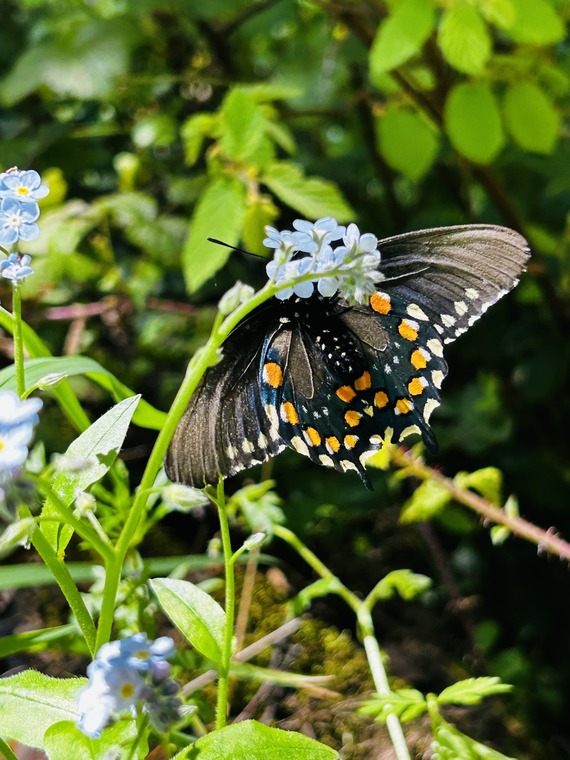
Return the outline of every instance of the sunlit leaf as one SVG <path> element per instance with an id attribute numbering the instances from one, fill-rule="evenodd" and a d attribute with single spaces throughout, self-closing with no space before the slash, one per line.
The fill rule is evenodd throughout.
<path id="1" fill-rule="evenodd" d="M 460 84 L 453 88 L 446 102 L 444 115 L 446 130 L 453 145 L 460 153 L 475 162 L 483 164 L 490 163 L 500 151 L 504 141 L 504 137 L 501 116 L 496 99 L 488 84 L 481 82 L 468 82 Z"/>
<path id="2" fill-rule="evenodd" d="M 452 5 L 444 11 L 438 34 L 438 43 L 444 57 L 449 64 L 459 71 L 469 74 L 479 74 L 491 56 L 492 48 L 492 41 L 486 25 L 476 7 L 466 2 L 460 2 Z"/>
<path id="3" fill-rule="evenodd" d="M 554 151 L 561 126 L 561 118 L 553 103 L 543 90 L 531 82 L 520 82 L 509 87 L 505 95 L 504 108 L 505 123 L 509 131 L 515 140 L 524 150 L 548 154 Z"/>
<path id="4" fill-rule="evenodd" d="M 382 22 L 378 29 L 370 51 L 370 73 L 372 81 L 384 72 L 389 71 L 404 63 L 418 53 L 434 28 L 435 22 L 435 13 L 431 0 L 404 0 L 394 5 L 394 9 L 386 20 Z"/>
<path id="5" fill-rule="evenodd" d="M 426 121 L 416 113 L 406 109 L 396 107 L 389 109 L 383 114 L 378 123 L 378 130 L 380 150 L 387 163 L 394 169 L 400 172 L 413 181 L 417 181 L 427 173 L 435 161 L 439 146 L 439 141 L 436 131 L 428 125 Z"/>

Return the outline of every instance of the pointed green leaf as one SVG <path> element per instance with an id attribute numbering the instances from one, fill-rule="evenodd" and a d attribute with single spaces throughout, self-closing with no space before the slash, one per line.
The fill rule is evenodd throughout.
<path id="1" fill-rule="evenodd" d="M 394 10 L 378 29 L 370 51 L 370 75 L 373 83 L 382 74 L 395 68 L 408 60 L 418 53 L 432 32 L 435 24 L 435 12 L 431 0 L 402 0 L 394 4 Z"/>
<path id="2" fill-rule="evenodd" d="M 355 219 L 355 213 L 342 196 L 336 185 L 329 181 L 314 177 L 305 177 L 300 167 L 288 161 L 276 161 L 268 166 L 261 180 L 279 199 L 292 208 L 303 214 L 309 219 L 317 219 L 324 216 L 332 216 L 340 222 Z"/>
<path id="3" fill-rule="evenodd" d="M 469 74 L 476 74 L 480 73 L 489 59 L 492 51 L 492 41 L 486 25 L 476 7 L 466 2 L 462 2 L 452 5 L 444 11 L 438 34 L 438 43 L 444 57 L 449 64 L 459 71 Z"/>
<path id="4" fill-rule="evenodd" d="M 394 597 L 397 593 L 402 599 L 409 600 L 422 593 L 428 589 L 432 583 L 431 579 L 426 575 L 414 573 L 408 569 L 400 569 L 389 572 L 377 585 L 371 593 L 377 599 L 388 599 Z"/>
<path id="5" fill-rule="evenodd" d="M 509 31 L 515 42 L 538 45 L 549 45 L 561 41 L 565 35 L 565 29 L 562 20 L 549 0 L 513 0 L 515 11 L 515 20 Z"/>
<path id="6" fill-rule="evenodd" d="M 242 236 L 245 249 L 253 253 L 264 254 L 269 254 L 263 245 L 263 240 L 266 236 L 265 229 L 265 225 L 273 225 L 279 214 L 279 210 L 267 196 L 260 196 L 249 205 L 244 218 L 243 234 Z"/>
<path id="7" fill-rule="evenodd" d="M 210 659 L 217 663 L 221 662 L 224 637 L 224 630 L 226 617 L 224 611 L 213 598 L 198 587 L 187 581 L 172 579 L 154 579 L 149 582 L 163 610 L 178 629 L 197 650 Z"/>
<path id="8" fill-rule="evenodd" d="M 92 425 L 70 444 L 66 452 L 67 456 L 84 460 L 85 466 L 77 472 L 58 472 L 53 479 L 52 487 L 63 503 L 69 507 L 73 502 L 77 491 L 86 489 L 99 480 L 107 473 L 120 451 L 125 437 L 140 398 L 140 396 L 134 396 L 119 403 L 97 420 Z M 56 523 L 48 520 L 42 523 L 41 529 L 56 550 L 62 553 L 74 532 L 69 526 L 58 527 L 59 513 L 48 499 L 43 509 L 42 516 L 56 518 Z"/>
<path id="9" fill-rule="evenodd" d="M 480 0 L 478 5 L 483 16 L 489 23 L 506 30 L 510 29 L 514 22 L 516 14 L 514 6 L 513 0 Z"/>
<path id="10" fill-rule="evenodd" d="M 427 707 L 424 695 L 415 689 L 403 688 L 390 693 L 386 695 L 375 694 L 372 699 L 365 701 L 358 710 L 358 713 L 372 717 L 378 722 L 385 723 L 390 715 L 395 715 L 403 722 L 408 722 L 414 720 L 425 712 Z"/>
<path id="11" fill-rule="evenodd" d="M 498 468 L 492 467 L 485 467 L 471 473 L 463 472 L 458 473 L 454 479 L 455 484 L 462 488 L 472 488 L 479 492 L 482 496 L 493 504 L 498 506 L 501 504 L 502 478 L 502 473 Z"/>
<path id="12" fill-rule="evenodd" d="M 467 158 L 477 163 L 486 164 L 491 162 L 499 152 L 504 142 L 504 138 L 501 117 L 497 102 L 489 86 L 481 81 L 471 83 L 462 83 L 453 88 L 446 102 L 444 115 L 446 130 L 454 147 Z"/>
<path id="13" fill-rule="evenodd" d="M 144 760 L 148 755 L 148 743 L 144 736 L 139 736 L 135 720 L 120 720 L 104 730 L 100 739 L 94 740 L 84 735 L 75 724 L 69 721 L 61 721 L 51 726 L 46 732 L 43 747 L 50 760 L 68 760 L 73 757 L 79 760 L 99 760 L 126 757 L 126 747 L 133 748 L 128 753 L 128 757 L 134 760 Z"/>
<path id="14" fill-rule="evenodd" d="M 554 151 L 561 127 L 561 117 L 552 102 L 545 92 L 536 85 L 529 82 L 522 82 L 509 87 L 506 94 L 504 104 L 504 113 L 506 126 L 516 142 L 525 150 L 540 153 L 548 154 Z"/>
<path id="15" fill-rule="evenodd" d="M 188 291 L 193 292 L 198 289 L 224 265 L 230 254 L 229 248 L 209 243 L 207 237 L 214 237 L 222 240 L 230 245 L 237 245 L 239 241 L 246 209 L 246 189 L 244 184 L 233 176 L 219 176 L 212 180 L 203 193 L 190 221 L 189 232 L 182 253 L 182 263 Z"/>
<path id="16" fill-rule="evenodd" d="M 180 755 L 187 760 L 235 760 L 239 758 L 250 760 L 324 760 L 333 760 L 339 756 L 336 751 L 302 734 L 271 727 L 253 720 L 246 720 L 212 732 L 201 738 L 190 748 Z"/>
<path id="17" fill-rule="evenodd" d="M 378 133 L 380 150 L 388 165 L 413 181 L 418 181 L 431 167 L 437 155 L 439 144 L 437 133 L 429 126 L 427 122 L 416 113 L 409 110 L 397 107 L 388 109 L 378 122 Z"/>
<path id="18" fill-rule="evenodd" d="M 20 742 L 31 747 L 42 748 L 45 733 L 52 724 L 65 720 L 77 721 L 78 716 L 75 704 L 78 690 L 86 684 L 86 679 L 78 678 L 55 679 L 35 671 L 28 670 L 0 680 L 0 732 L 4 738 Z"/>
<path id="19" fill-rule="evenodd" d="M 439 704 L 449 703 L 465 705 L 470 705 L 479 704 L 485 697 L 496 694 L 510 692 L 513 687 L 509 684 L 502 683 L 498 677 L 481 677 L 477 678 L 471 678 L 457 682 L 446 688 L 438 695 L 437 700 Z"/>

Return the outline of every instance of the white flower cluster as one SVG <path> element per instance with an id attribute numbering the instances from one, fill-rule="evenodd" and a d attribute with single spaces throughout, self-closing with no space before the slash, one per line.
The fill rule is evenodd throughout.
<path id="1" fill-rule="evenodd" d="M 338 224 L 333 217 L 324 217 L 313 223 L 306 220 L 293 221 L 294 232 L 287 230 L 279 231 L 271 227 L 266 227 L 267 238 L 263 241 L 266 247 L 276 249 L 273 258 L 266 266 L 267 276 L 281 287 L 276 294 L 277 299 L 284 300 L 294 295 L 300 298 L 309 298 L 315 293 L 315 286 L 322 297 L 332 297 L 339 291 L 348 302 L 364 303 L 376 289 L 376 283 L 385 277 L 379 271 L 380 253 L 377 249 L 378 239 L 371 233 L 361 234 L 356 224 L 349 224 L 347 228 Z M 335 247 L 331 244 L 342 239 L 342 244 Z M 307 278 L 300 282 L 293 282 L 301 277 Z"/>

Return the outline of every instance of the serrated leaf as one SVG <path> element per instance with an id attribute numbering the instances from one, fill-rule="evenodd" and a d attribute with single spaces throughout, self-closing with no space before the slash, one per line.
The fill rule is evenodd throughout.
<path id="1" fill-rule="evenodd" d="M 462 2 L 452 5 L 444 11 L 438 33 L 438 44 L 446 61 L 454 68 L 461 72 L 469 74 L 476 74 L 480 73 L 491 56 L 492 48 L 492 41 L 486 25 L 476 7 L 466 2 Z"/>
<path id="2" fill-rule="evenodd" d="M 448 703 L 466 705 L 472 705 L 479 704 L 485 697 L 501 693 L 505 693 L 511 691 L 513 687 L 509 684 L 502 683 L 499 677 L 479 677 L 477 678 L 470 678 L 457 682 L 446 688 L 438 695 L 437 700 L 440 704 Z"/>
<path id="3" fill-rule="evenodd" d="M 79 689 L 86 684 L 86 679 L 80 678 L 56 679 L 35 671 L 28 670 L 16 675 L 0 679 L 0 730 L 3 738 L 20 742 L 31 747 L 42 748 L 45 733 L 53 723 L 66 720 L 76 721 L 78 717 L 76 706 L 76 696 Z"/>
<path id="4" fill-rule="evenodd" d="M 252 720 L 246 720 L 212 732 L 201 738 L 182 756 L 187 760 L 235 760 L 240 757 L 249 760 L 292 760 L 333 760 L 339 756 L 336 751 L 300 733 L 274 728 Z"/>
<path id="5" fill-rule="evenodd" d="M 438 514 L 451 502 L 452 498 L 448 490 L 438 483 L 431 480 L 427 480 L 420 484 L 411 497 L 404 505 L 399 520 L 403 524 L 419 521 L 429 520 Z"/>
<path id="6" fill-rule="evenodd" d="M 246 209 L 246 189 L 243 183 L 234 177 L 226 176 L 218 176 L 212 180 L 203 193 L 190 220 L 189 231 L 182 253 L 182 265 L 188 291 L 193 292 L 198 289 L 224 265 L 230 254 L 231 249 L 208 242 L 207 237 L 215 237 L 231 245 L 236 245 L 239 241 Z"/>
<path id="7" fill-rule="evenodd" d="M 369 60 L 371 81 L 375 83 L 376 78 L 404 63 L 418 53 L 430 35 L 435 25 L 435 17 L 434 8 L 431 0 L 403 0 L 394 6 L 394 10 L 389 16 L 379 27 L 371 47 Z"/>
<path id="8" fill-rule="evenodd" d="M 208 594 L 190 582 L 174 579 L 159 579 L 150 580 L 151 586 L 163 610 L 180 631 L 197 650 L 210 659 L 217 663 L 221 662 L 226 617 L 224 611 L 216 601 Z"/>
<path id="9" fill-rule="evenodd" d="M 503 145 L 504 139 L 501 116 L 496 99 L 489 86 L 484 82 L 460 83 L 454 87 L 445 104 L 444 120 L 447 133 L 453 146 L 464 156 L 477 163 L 488 164 L 495 158 Z"/>
<path id="10" fill-rule="evenodd" d="M 548 0 L 513 0 L 515 12 L 515 18 L 509 32 L 515 42 L 538 45 L 549 45 L 561 41 L 565 35 L 565 28 L 562 20 L 553 6 Z"/>
<path id="11" fill-rule="evenodd" d="M 78 375 L 85 375 L 110 392 L 117 401 L 131 398 L 135 395 L 133 391 L 122 383 L 111 373 L 94 360 L 90 358 L 81 356 L 67 356 L 65 357 L 49 357 L 27 360 L 25 364 L 26 389 L 29 391 L 38 388 L 51 388 L 65 378 Z M 133 423 L 149 429 L 160 430 L 163 426 L 166 414 L 156 409 L 141 398 L 133 416 Z M 17 386 L 15 366 L 11 365 L 0 371 L 0 388 L 7 390 L 16 390 Z"/>
<path id="12" fill-rule="evenodd" d="M 119 453 L 134 413 L 141 397 L 135 396 L 124 400 L 117 404 L 95 422 L 68 446 L 66 454 L 69 458 L 85 460 L 85 466 L 77 472 L 57 472 L 52 481 L 52 488 L 66 506 L 70 506 L 74 501 L 76 492 L 84 490 L 102 478 L 109 470 Z M 41 529 L 56 551 L 63 552 L 73 534 L 73 529 L 66 525 L 60 528 L 59 524 L 60 514 L 48 499 L 42 511 L 43 518 L 54 518 L 53 522 L 47 519 L 41 524 Z"/>
<path id="13" fill-rule="evenodd" d="M 472 739 L 459 731 L 452 725 L 442 719 L 434 732 L 434 741 L 432 745 L 432 749 L 439 760 L 473 760 L 515 760 L 515 758 L 509 757 Z"/>
<path id="14" fill-rule="evenodd" d="M 277 161 L 268 166 L 261 180 L 278 198 L 292 208 L 303 214 L 309 219 L 317 219 L 324 216 L 332 216 L 340 222 L 347 221 L 355 218 L 356 214 L 342 196 L 341 192 L 334 183 L 320 178 L 312 177 L 305 177 L 300 167 L 290 162 L 284 161 Z"/>
<path id="15" fill-rule="evenodd" d="M 235 88 L 225 97 L 220 113 L 220 149 L 225 156 L 234 161 L 253 161 L 256 153 L 264 137 L 264 118 L 260 108 L 252 96 L 240 88 Z"/>
<path id="16" fill-rule="evenodd" d="M 427 707 L 424 695 L 420 692 L 414 689 L 404 688 L 406 689 L 399 689 L 387 695 L 375 694 L 373 698 L 364 702 L 362 706 L 358 709 L 358 713 L 372 717 L 378 722 L 385 723 L 390 715 L 395 715 L 403 722 L 408 722 L 414 720 L 426 711 Z"/>
<path id="17" fill-rule="evenodd" d="M 439 144 L 437 133 L 416 113 L 406 109 L 395 107 L 387 110 L 378 123 L 379 148 L 388 165 L 413 181 L 418 181 L 431 167 L 437 155 Z"/>
<path id="18" fill-rule="evenodd" d="M 561 118 L 553 103 L 543 90 L 533 83 L 527 82 L 520 82 L 509 87 L 506 93 L 504 103 L 504 113 L 506 126 L 517 143 L 525 150 L 538 153 L 550 154 L 554 151 L 561 127 Z"/>

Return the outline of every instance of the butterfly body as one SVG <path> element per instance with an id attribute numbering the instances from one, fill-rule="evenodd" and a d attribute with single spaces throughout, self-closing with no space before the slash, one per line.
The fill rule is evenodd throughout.
<path id="1" fill-rule="evenodd" d="M 432 229 L 379 241 L 381 282 L 365 304 L 351 305 L 339 294 L 327 298 L 315 291 L 309 298 L 273 299 L 254 310 L 228 337 L 221 362 L 207 371 L 177 429 L 165 463 L 169 478 L 199 487 L 258 463 L 289 447 L 318 464 L 344 471 L 355 470 L 367 485 L 365 461 L 387 441 L 398 442 L 411 433 L 420 433 L 429 448 L 435 449 L 435 440 L 429 425 L 430 416 L 439 403 L 439 390 L 447 371 L 442 347 L 467 329 L 494 302 L 513 287 L 529 255 L 525 239 L 510 229 L 485 225 Z"/>

